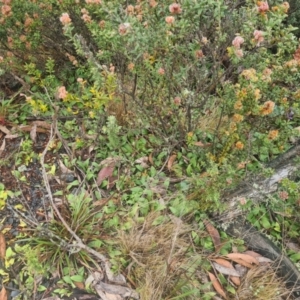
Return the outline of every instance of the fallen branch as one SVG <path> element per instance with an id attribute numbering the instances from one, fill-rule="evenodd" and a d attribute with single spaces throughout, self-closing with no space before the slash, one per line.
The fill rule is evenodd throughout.
<path id="1" fill-rule="evenodd" d="M 241 208 L 240 201 L 245 198 L 256 203 L 264 202 L 271 194 L 277 191 L 280 181 L 286 178 L 291 179 L 295 177 L 299 167 L 295 161 L 300 155 L 300 142 L 288 151 L 267 165 L 267 167 L 272 168 L 274 172 L 272 176 L 268 178 L 261 176 L 254 175 L 247 179 L 247 183 L 243 183 L 234 191 L 225 195 L 224 200 L 227 204 L 227 208 L 225 212 L 219 215 L 214 218 L 219 226 L 229 234 L 237 238 L 244 239 L 248 247 L 268 258 L 275 261 L 275 269 L 278 275 L 284 278 L 288 287 L 293 288 L 293 292 L 295 296 L 300 296 L 300 272 L 290 260 L 289 258 L 282 254 L 282 251 L 271 241 L 246 222 L 245 218 L 242 217 L 244 213 Z"/>

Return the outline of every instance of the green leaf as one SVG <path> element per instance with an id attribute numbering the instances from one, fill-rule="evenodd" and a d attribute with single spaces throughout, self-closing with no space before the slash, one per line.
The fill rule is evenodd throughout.
<path id="1" fill-rule="evenodd" d="M 271 225 L 267 217 L 265 216 L 263 216 L 260 221 L 262 225 L 265 229 L 269 229 L 271 226 Z"/>
<path id="2" fill-rule="evenodd" d="M 70 277 L 72 281 L 77 282 L 83 282 L 84 280 L 83 276 L 79 275 L 74 275 Z"/>

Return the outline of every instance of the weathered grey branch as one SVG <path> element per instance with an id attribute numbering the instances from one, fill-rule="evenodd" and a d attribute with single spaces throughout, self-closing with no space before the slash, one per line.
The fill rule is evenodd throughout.
<path id="1" fill-rule="evenodd" d="M 293 292 L 296 296 L 300 296 L 300 272 L 290 260 L 282 252 L 276 245 L 265 236 L 257 231 L 254 227 L 247 223 L 243 215 L 240 205 L 240 200 L 244 198 L 249 199 L 257 203 L 263 202 L 268 197 L 278 189 L 278 184 L 285 178 L 294 178 L 299 168 L 299 164 L 294 161 L 300 157 L 300 145 L 299 143 L 266 166 L 274 170 L 273 175 L 266 179 L 264 176 L 254 175 L 246 180 L 247 182 L 242 183 L 236 190 L 226 195 L 224 199 L 228 205 L 226 212 L 216 217 L 217 222 L 221 228 L 234 237 L 243 239 L 249 248 L 274 261 L 274 267 L 277 274 L 285 279 L 287 286 L 293 288 Z"/>

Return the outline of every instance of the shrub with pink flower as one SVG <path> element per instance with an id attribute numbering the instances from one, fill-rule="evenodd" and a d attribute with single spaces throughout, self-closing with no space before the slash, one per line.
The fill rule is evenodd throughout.
<path id="1" fill-rule="evenodd" d="M 264 32 L 260 30 L 255 30 L 253 34 L 254 35 L 254 39 L 257 43 L 258 47 L 260 44 L 260 43 L 264 41 L 264 35 L 263 37 Z"/>
<path id="2" fill-rule="evenodd" d="M 70 24 L 71 22 L 71 18 L 70 18 L 68 13 L 63 13 L 60 18 L 60 21 L 64 26 Z"/>
<path id="3" fill-rule="evenodd" d="M 165 71 L 161 66 L 158 70 L 158 74 L 160 75 L 164 75 L 165 73 Z"/>
<path id="4" fill-rule="evenodd" d="M 58 88 L 57 91 L 57 97 L 60 99 L 65 99 L 68 93 L 66 90 L 65 86 L 62 86 Z"/>
<path id="5" fill-rule="evenodd" d="M 169 24 L 173 24 L 175 22 L 175 18 L 172 16 L 167 16 L 165 19 L 166 23 Z"/>
<path id="6" fill-rule="evenodd" d="M 235 53 L 238 58 L 242 58 L 244 55 L 243 50 L 241 49 L 239 49 L 235 51 Z"/>
<path id="7" fill-rule="evenodd" d="M 123 23 L 119 25 L 118 31 L 120 35 L 125 35 L 127 32 L 128 34 L 128 32 L 130 28 L 131 27 L 129 23 Z"/>
<path id="8" fill-rule="evenodd" d="M 244 42 L 244 39 L 240 36 L 236 36 L 232 42 L 232 44 L 236 49 L 240 49 L 241 44 L 245 43 Z"/>
<path id="9" fill-rule="evenodd" d="M 258 12 L 263 13 L 264 13 L 269 10 L 269 6 L 267 1 L 258 1 Z"/>
<path id="10" fill-rule="evenodd" d="M 169 7 L 169 11 L 173 14 L 180 14 L 182 12 L 181 5 L 177 3 L 172 3 Z"/>

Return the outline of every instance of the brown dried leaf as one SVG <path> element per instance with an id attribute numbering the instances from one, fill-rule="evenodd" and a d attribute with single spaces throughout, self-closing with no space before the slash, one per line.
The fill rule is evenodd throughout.
<path id="1" fill-rule="evenodd" d="M 208 220 L 204 220 L 204 222 L 203 222 L 206 227 L 207 230 L 209 234 L 212 239 L 215 249 L 215 251 L 218 251 L 220 249 L 221 245 L 220 236 L 218 231 Z"/>
<path id="2" fill-rule="evenodd" d="M 77 281 L 73 282 L 78 289 L 83 290 L 85 289 L 85 287 L 84 283 L 80 282 L 75 282 Z"/>
<path id="3" fill-rule="evenodd" d="M 10 130 L 5 127 L 6 126 L 0 125 L 0 129 L 3 133 L 8 134 L 10 134 Z"/>
<path id="4" fill-rule="evenodd" d="M 1 231 L 0 234 L 0 259 L 5 259 L 6 253 L 6 243 L 4 235 Z"/>
<path id="5" fill-rule="evenodd" d="M 148 158 L 149 161 L 152 166 L 154 164 L 153 159 L 153 153 L 150 153 L 150 154 Z"/>
<path id="6" fill-rule="evenodd" d="M 234 267 L 230 262 L 226 260 L 221 258 L 217 258 L 212 260 L 216 262 L 216 263 L 233 271 L 234 271 L 234 274 L 228 274 L 231 281 L 237 286 L 239 286 L 241 284 L 240 279 L 240 275 Z M 218 271 L 224 274 L 226 273 L 222 272 L 215 266 Z"/>
<path id="7" fill-rule="evenodd" d="M 231 254 L 227 254 L 226 257 L 233 261 L 249 268 L 251 268 L 255 265 L 259 265 L 259 263 L 257 259 L 251 256 L 246 254 L 236 253 L 229 253 Z"/>
<path id="8" fill-rule="evenodd" d="M 17 138 L 20 136 L 17 134 L 9 134 L 5 136 L 5 139 L 12 139 Z"/>
<path id="9" fill-rule="evenodd" d="M 237 277 L 239 277 L 239 275 L 232 265 L 231 264 L 231 268 L 225 267 L 224 266 L 219 264 L 215 262 L 212 262 L 213 265 L 217 271 L 225 275 L 229 275 Z"/>
<path id="10" fill-rule="evenodd" d="M 247 254 L 239 253 L 230 253 L 226 255 L 226 256 L 232 260 L 233 260 L 233 258 L 241 259 L 244 260 L 249 263 L 259 265 L 259 264 L 258 260 L 254 257 L 251 256 Z"/>
<path id="11" fill-rule="evenodd" d="M 106 166 L 102 168 L 98 174 L 97 180 L 97 184 L 100 185 L 104 180 L 105 179 L 112 176 L 114 168 L 115 165 L 113 164 Z"/>
<path id="12" fill-rule="evenodd" d="M 31 140 L 35 143 L 36 142 L 37 130 L 37 126 L 38 125 L 34 124 L 31 129 L 30 132 L 30 136 Z"/>
<path id="13" fill-rule="evenodd" d="M 44 121 L 35 121 L 33 122 L 32 123 L 32 124 L 38 126 L 36 127 L 41 127 L 47 129 L 51 129 L 51 124 L 48 123 Z"/>
<path id="14" fill-rule="evenodd" d="M 64 174 L 69 174 L 74 172 L 72 171 L 65 166 L 61 160 L 58 161 L 60 168 L 61 172 Z"/>
<path id="15" fill-rule="evenodd" d="M 261 255 L 260 254 L 250 250 L 246 250 L 248 251 L 244 251 L 243 253 L 251 256 L 255 258 L 261 257 Z"/>
<path id="16" fill-rule="evenodd" d="M 1 146 L 0 149 L 0 155 L 5 149 L 6 143 L 4 138 Z"/>
<path id="17" fill-rule="evenodd" d="M 168 161 L 167 165 L 167 169 L 170 171 L 171 170 L 175 160 L 177 156 L 178 155 L 175 154 L 171 155 Z"/>
<path id="18" fill-rule="evenodd" d="M 5 288 L 3 286 L 0 293 L 0 300 L 7 300 L 7 293 Z"/>
<path id="19" fill-rule="evenodd" d="M 218 294 L 222 296 L 223 298 L 227 299 L 227 297 L 224 290 L 218 280 L 215 275 L 209 272 L 208 273 L 209 277 L 212 283 L 214 288 Z"/>

